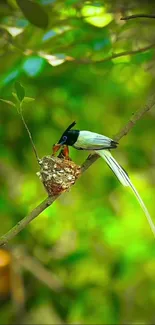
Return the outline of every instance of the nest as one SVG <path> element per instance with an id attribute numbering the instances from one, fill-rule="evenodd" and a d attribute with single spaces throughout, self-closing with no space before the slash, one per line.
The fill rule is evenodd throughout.
<path id="1" fill-rule="evenodd" d="M 52 156 L 44 156 L 40 161 L 40 165 L 41 169 L 40 170 L 37 174 L 41 180 L 49 196 L 54 196 L 66 191 L 75 183 L 76 179 L 80 176 L 81 172 L 81 167 L 77 165 L 71 160 L 66 159 Z"/>

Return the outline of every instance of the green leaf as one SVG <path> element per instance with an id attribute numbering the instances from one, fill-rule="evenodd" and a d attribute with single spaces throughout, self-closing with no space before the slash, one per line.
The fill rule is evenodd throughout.
<path id="1" fill-rule="evenodd" d="M 27 0 L 16 0 L 17 3 L 27 20 L 34 25 L 41 28 L 46 28 L 48 25 L 48 16 L 47 14 L 39 4 L 33 1 Z"/>
<path id="2" fill-rule="evenodd" d="M 18 98 L 16 93 L 14 92 L 12 92 L 13 97 L 16 99 L 17 103 L 19 103 L 20 102 Z"/>
<path id="3" fill-rule="evenodd" d="M 29 103 L 35 100 L 35 98 L 28 97 L 24 97 L 23 102 L 24 103 Z"/>
<path id="4" fill-rule="evenodd" d="M 1 101 L 5 103 L 15 107 L 16 105 L 11 101 L 5 100 L 0 98 L 0 102 Z"/>
<path id="5" fill-rule="evenodd" d="M 23 86 L 18 82 L 15 82 L 15 88 L 17 96 L 20 102 L 24 99 L 25 95 L 25 91 Z"/>

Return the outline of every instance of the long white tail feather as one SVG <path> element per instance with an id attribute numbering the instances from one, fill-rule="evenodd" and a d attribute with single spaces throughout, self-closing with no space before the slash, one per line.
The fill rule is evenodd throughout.
<path id="1" fill-rule="evenodd" d="M 117 162 L 108 150 L 97 150 L 96 153 L 98 154 L 103 158 L 114 173 L 122 184 L 124 186 L 129 186 L 132 190 L 138 201 L 145 214 L 151 229 L 155 237 L 155 226 L 149 213 L 144 203 L 136 189 L 132 183 L 129 177 L 125 171 L 123 169 Z"/>

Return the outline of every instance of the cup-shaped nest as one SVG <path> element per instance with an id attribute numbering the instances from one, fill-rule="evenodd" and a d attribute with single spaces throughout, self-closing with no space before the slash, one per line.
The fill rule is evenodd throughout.
<path id="1" fill-rule="evenodd" d="M 54 196 L 59 194 L 67 190 L 75 183 L 76 179 L 80 176 L 81 172 L 81 167 L 77 165 L 72 161 L 67 159 L 55 157 L 53 156 L 44 156 L 40 161 L 40 165 L 41 169 L 40 170 L 37 174 L 41 180 L 49 196 Z"/>

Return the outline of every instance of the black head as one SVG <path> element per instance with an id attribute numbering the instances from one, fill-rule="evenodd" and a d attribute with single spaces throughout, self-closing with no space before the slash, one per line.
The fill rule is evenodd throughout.
<path id="1" fill-rule="evenodd" d="M 69 125 L 62 135 L 58 142 L 59 145 L 68 145 L 72 146 L 76 141 L 78 137 L 79 133 L 79 131 L 77 130 L 71 130 L 71 128 L 76 124 L 75 120 L 73 123 Z"/>

